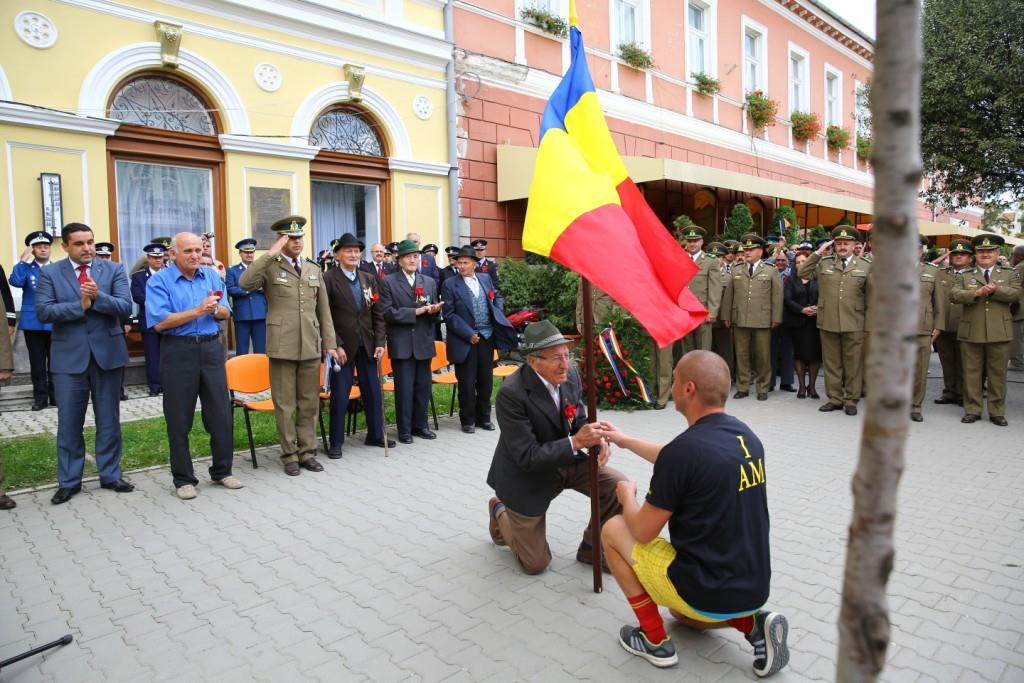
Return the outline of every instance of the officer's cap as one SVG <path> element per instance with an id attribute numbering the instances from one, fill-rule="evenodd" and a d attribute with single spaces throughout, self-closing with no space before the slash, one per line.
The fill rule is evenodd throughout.
<path id="1" fill-rule="evenodd" d="M 747 233 L 742 238 L 742 248 L 743 250 L 759 248 L 763 248 L 765 245 L 765 240 L 755 233 Z"/>
<path id="2" fill-rule="evenodd" d="M 486 239 L 479 238 L 474 240 L 469 243 L 475 250 L 484 250 L 488 243 Z"/>
<path id="3" fill-rule="evenodd" d="M 298 215 L 291 215 L 282 218 L 274 222 L 271 226 L 271 230 L 280 235 L 286 235 L 290 237 L 300 237 L 304 235 L 303 227 L 307 224 L 307 220 L 305 217 Z"/>
<path id="4" fill-rule="evenodd" d="M 161 244 L 151 243 L 143 247 L 143 252 L 150 257 L 163 257 L 166 252 L 165 247 Z"/>
<path id="5" fill-rule="evenodd" d="M 436 244 L 428 244 L 423 246 L 420 253 L 431 253 L 435 255 L 438 253 L 439 249 Z"/>
<path id="6" fill-rule="evenodd" d="M 962 239 L 958 239 L 950 242 L 949 249 L 949 254 L 960 253 L 964 253 L 972 255 L 974 254 L 974 249 L 970 241 Z"/>
<path id="7" fill-rule="evenodd" d="M 460 248 L 456 246 L 447 246 L 445 250 L 446 255 L 454 259 L 460 252 Z"/>
<path id="8" fill-rule="evenodd" d="M 815 247 L 810 241 L 801 241 L 796 247 L 796 252 L 809 252 L 814 251 Z"/>
<path id="9" fill-rule="evenodd" d="M 100 242 L 95 244 L 95 254 L 103 256 L 108 256 L 112 255 L 114 248 L 114 244 L 107 242 Z"/>
<path id="10" fill-rule="evenodd" d="M 33 246 L 37 244 L 52 244 L 54 238 L 48 232 L 40 230 L 41 231 L 34 231 L 28 234 L 25 239 L 25 246 Z"/>
<path id="11" fill-rule="evenodd" d="M 999 249 L 1006 241 L 1001 236 L 989 233 L 984 233 L 975 237 L 970 241 L 975 251 Z"/>
<path id="12" fill-rule="evenodd" d="M 684 228 L 682 236 L 683 240 L 695 240 L 699 239 L 701 240 L 705 239 L 707 233 L 705 229 L 695 225 Z"/>
<path id="13" fill-rule="evenodd" d="M 239 241 L 235 244 L 235 249 L 242 252 L 255 252 L 257 243 L 257 240 L 253 238 L 246 238 Z"/>
<path id="14" fill-rule="evenodd" d="M 853 226 L 841 225 L 833 229 L 831 236 L 832 240 L 847 240 L 860 241 L 860 236 L 857 230 Z"/>
<path id="15" fill-rule="evenodd" d="M 159 236 L 152 238 L 151 243 L 163 245 L 165 249 L 168 249 L 170 246 L 172 238 L 168 236 Z"/>
<path id="16" fill-rule="evenodd" d="M 727 252 L 725 245 L 720 242 L 713 242 L 708 245 L 707 252 L 710 255 L 714 257 L 720 257 L 726 254 Z"/>

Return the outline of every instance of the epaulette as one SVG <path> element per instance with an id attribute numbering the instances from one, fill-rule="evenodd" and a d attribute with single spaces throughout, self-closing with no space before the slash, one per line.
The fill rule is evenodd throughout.
<path id="1" fill-rule="evenodd" d="M 303 259 L 304 261 L 309 263 L 319 268 L 319 263 L 318 263 L 314 260 L 307 257 Z"/>
<path id="2" fill-rule="evenodd" d="M 962 275 L 973 272 L 977 272 L 977 268 L 975 266 L 970 266 L 959 273 Z"/>
<path id="3" fill-rule="evenodd" d="M 834 254 L 830 254 L 830 255 L 821 256 L 820 261 L 828 260 L 829 259 L 835 260 L 835 258 L 836 258 Z"/>
<path id="4" fill-rule="evenodd" d="M 872 263 L 873 261 L 871 256 L 869 255 L 862 255 L 857 257 L 858 258 L 863 260 L 867 262 L 868 263 Z"/>
<path id="5" fill-rule="evenodd" d="M 941 270 L 940 267 L 930 262 L 924 262 L 925 267 L 929 267 L 937 270 Z"/>

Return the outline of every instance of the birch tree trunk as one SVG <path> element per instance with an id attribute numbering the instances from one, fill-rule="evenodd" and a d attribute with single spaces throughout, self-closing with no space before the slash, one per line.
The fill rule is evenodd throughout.
<path id="1" fill-rule="evenodd" d="M 916 266 L 918 247 L 916 207 L 921 171 L 920 144 L 921 0 L 877 0 L 877 40 L 870 101 L 874 128 L 872 163 L 875 171 L 874 196 L 872 291 L 869 306 L 872 332 L 869 341 L 867 398 L 858 465 L 852 482 L 854 506 L 849 533 L 839 625 L 837 680 L 841 682 L 875 681 L 884 667 L 890 632 L 886 586 L 894 561 L 894 526 L 897 509 L 897 488 L 904 466 L 904 453 L 908 428 L 916 342 L 918 282 Z"/>

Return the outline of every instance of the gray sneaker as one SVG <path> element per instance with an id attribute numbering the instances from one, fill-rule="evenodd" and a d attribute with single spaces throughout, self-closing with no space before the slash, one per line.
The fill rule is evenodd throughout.
<path id="1" fill-rule="evenodd" d="M 782 614 L 760 610 L 755 617 L 755 626 L 753 632 L 744 637 L 754 648 L 754 659 L 753 670 L 758 677 L 767 677 L 773 675 L 786 666 L 789 660 L 789 655 L 787 642 L 788 632 L 788 622 Z"/>
<path id="2" fill-rule="evenodd" d="M 620 644 L 624 650 L 645 659 L 656 667 L 663 668 L 677 664 L 678 658 L 671 640 L 667 636 L 664 641 L 657 645 L 652 644 L 647 638 L 640 627 L 625 625 L 620 630 Z"/>

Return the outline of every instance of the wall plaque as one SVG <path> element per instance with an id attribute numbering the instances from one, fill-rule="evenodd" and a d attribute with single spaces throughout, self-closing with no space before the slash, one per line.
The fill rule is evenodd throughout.
<path id="1" fill-rule="evenodd" d="M 271 231 L 270 226 L 279 219 L 291 214 L 290 190 L 282 188 L 249 187 L 251 234 L 257 241 L 257 248 L 261 250 L 269 249 L 279 237 Z"/>

